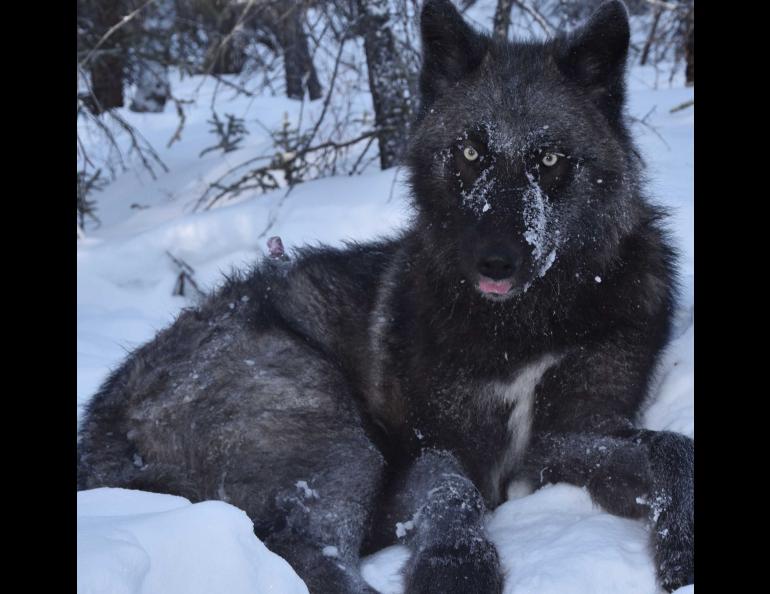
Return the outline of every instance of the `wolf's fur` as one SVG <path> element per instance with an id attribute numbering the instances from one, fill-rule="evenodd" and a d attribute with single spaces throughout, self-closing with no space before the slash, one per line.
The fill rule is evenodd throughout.
<path id="1" fill-rule="evenodd" d="M 292 564 L 314 593 L 371 592 L 357 572 L 359 555 L 399 539 L 413 548 L 405 578 L 408 593 L 500 593 L 503 581 L 496 550 L 483 533 L 483 512 L 502 502 L 509 482 L 535 486 L 562 480 L 587 487 L 594 499 L 612 513 L 649 520 L 660 581 L 669 590 L 693 580 L 692 440 L 677 434 L 639 430 L 633 425 L 647 392 L 656 358 L 667 340 L 674 297 L 673 253 L 661 229 L 662 213 L 645 200 L 641 187 L 641 165 L 623 116 L 628 21 L 622 3 L 606 2 L 582 29 L 544 43 L 499 43 L 471 30 L 447 0 L 428 0 L 423 10 L 422 111 L 414 126 L 408 157 L 416 213 L 409 231 L 390 241 L 332 249 L 301 249 L 293 263 L 266 262 L 248 274 L 232 279 L 198 308 L 187 311 L 115 371 L 92 400 L 82 426 L 78 454 L 78 487 L 124 486 L 179 494 L 195 500 L 218 498 L 240 506 L 254 521 L 257 535 Z M 555 170 L 547 170 L 542 158 L 549 153 L 561 155 Z M 469 145 L 481 155 L 474 162 L 462 156 Z M 498 283 L 484 293 L 481 274 Z M 337 546 L 336 558 L 322 554 L 327 546 Z"/>

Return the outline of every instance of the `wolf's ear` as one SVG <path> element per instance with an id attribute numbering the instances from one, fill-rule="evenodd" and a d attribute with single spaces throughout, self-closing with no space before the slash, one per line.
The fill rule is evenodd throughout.
<path id="1" fill-rule="evenodd" d="M 479 66 L 487 50 L 487 41 L 484 36 L 474 31 L 464 20 L 453 4 L 448 0 L 426 0 L 423 7 L 420 24 L 421 28 L 423 61 L 420 78 L 420 88 L 423 105 L 429 105 L 447 88 L 472 72 Z"/>
<path id="2" fill-rule="evenodd" d="M 611 0 L 601 4 L 587 22 L 569 35 L 557 53 L 557 61 L 564 74 L 588 90 L 601 107 L 608 109 L 613 116 L 620 112 L 624 98 L 624 74 L 630 39 L 628 15 L 625 5 L 619 0 Z"/>

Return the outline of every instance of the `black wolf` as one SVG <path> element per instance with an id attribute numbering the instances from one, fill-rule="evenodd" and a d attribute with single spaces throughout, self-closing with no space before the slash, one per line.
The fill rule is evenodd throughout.
<path id="1" fill-rule="evenodd" d="M 106 486 L 140 488 L 184 495 L 192 500 L 223 499 L 245 510 L 254 521 L 256 534 L 293 565 L 313 593 L 372 592 L 357 572 L 360 555 L 400 539 L 412 548 L 404 576 L 407 593 L 499 593 L 504 580 L 496 550 L 483 531 L 483 514 L 504 500 L 508 484 L 535 488 L 557 480 L 587 487 L 595 501 L 611 513 L 649 521 L 659 581 L 669 590 L 693 581 L 693 441 L 683 435 L 639 429 L 635 425 L 659 352 L 667 340 L 675 294 L 675 256 L 662 231 L 663 214 L 643 197 L 641 165 L 624 116 L 624 72 L 630 34 L 624 4 L 607 1 L 580 29 L 542 43 L 495 41 L 469 27 L 448 0 L 427 0 L 421 18 L 423 44 L 422 105 L 407 152 L 415 212 L 410 228 L 394 240 L 336 249 L 303 249 L 288 263 L 270 259 L 224 287 L 135 352 L 109 378 L 92 400 L 82 425 L 78 453 L 78 488 Z"/>

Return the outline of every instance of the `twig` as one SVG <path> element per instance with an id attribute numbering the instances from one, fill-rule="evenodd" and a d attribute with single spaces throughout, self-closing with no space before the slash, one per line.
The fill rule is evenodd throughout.
<path id="1" fill-rule="evenodd" d="M 241 168 L 244 164 L 240 165 L 226 173 L 210 186 L 198 201 L 195 207 L 196 211 L 206 199 L 209 191 L 214 188 L 222 190 L 214 198 L 207 203 L 204 210 L 208 210 L 223 197 L 230 193 L 239 193 L 252 187 L 243 185 L 250 180 L 264 176 L 269 177 L 275 184 L 275 179 L 271 172 L 278 169 L 286 170 L 291 168 L 292 164 L 303 158 L 310 153 L 330 148 L 337 151 L 348 147 L 377 135 L 381 129 L 374 128 L 355 138 L 342 142 L 338 142 L 330 140 L 295 152 L 288 158 L 277 164 L 273 158 L 268 165 L 250 171 L 228 186 L 223 186 L 218 183 L 236 169 Z M 259 157 L 251 160 L 252 162 L 258 159 L 265 159 L 269 157 Z"/>
<path id="2" fill-rule="evenodd" d="M 674 107 L 669 110 L 669 113 L 673 113 L 684 110 L 685 109 L 694 105 L 694 99 L 692 99 L 684 102 Z"/>
<path id="3" fill-rule="evenodd" d="M 104 113 L 108 113 L 119 125 L 123 130 L 127 132 L 131 140 L 132 148 L 137 150 L 143 165 L 154 179 L 157 179 L 151 165 L 145 155 L 145 149 L 149 154 L 151 158 L 162 168 L 164 172 L 169 172 L 168 168 L 149 142 L 137 129 L 132 126 L 111 109 Z M 139 140 L 143 141 L 144 145 L 144 150 L 141 146 Z"/>
<path id="4" fill-rule="evenodd" d="M 634 116 L 630 116 L 631 121 L 640 124 L 644 126 L 654 133 L 663 143 L 670 151 L 671 149 L 669 144 L 662 135 L 658 132 L 657 128 L 653 126 L 647 122 L 648 117 L 653 114 L 657 106 L 653 106 L 647 113 L 644 117 L 640 119 Z"/>
<path id="5" fill-rule="evenodd" d="M 197 284 L 193 277 L 194 269 L 188 264 L 179 258 L 176 257 L 167 250 L 166 253 L 180 270 L 173 290 L 171 295 L 176 295 L 185 296 L 185 280 L 196 291 L 199 297 L 205 296 L 205 294 Z"/>
<path id="6" fill-rule="evenodd" d="M 81 63 L 82 66 L 86 65 L 92 58 L 94 54 L 106 41 L 110 37 L 119 29 L 135 18 L 141 11 L 149 5 L 156 2 L 158 0 L 148 0 L 144 4 L 125 16 L 117 23 L 110 28 L 100 39 L 86 56 Z"/>
<path id="7" fill-rule="evenodd" d="M 543 15 L 533 7 L 529 6 L 529 4 L 522 0 L 514 0 L 514 3 L 531 16 L 540 26 L 548 37 L 552 37 L 554 33 L 554 29 Z"/>
<path id="8" fill-rule="evenodd" d="M 368 141 L 364 149 L 359 156 L 353 166 L 350 172 L 350 176 L 354 175 L 358 166 L 361 162 L 376 138 L 373 134 Z"/>
<path id="9" fill-rule="evenodd" d="M 183 104 L 193 104 L 194 100 L 181 100 L 171 96 L 170 99 L 174 102 L 179 119 L 179 123 L 176 130 L 167 143 L 166 147 L 169 148 L 177 141 L 181 140 L 181 134 L 186 121 L 186 116 L 183 109 Z"/>
<path id="10" fill-rule="evenodd" d="M 654 6 L 663 8 L 669 10 L 675 11 L 680 8 L 677 4 L 669 2 L 662 0 L 643 0 L 648 4 Z"/>

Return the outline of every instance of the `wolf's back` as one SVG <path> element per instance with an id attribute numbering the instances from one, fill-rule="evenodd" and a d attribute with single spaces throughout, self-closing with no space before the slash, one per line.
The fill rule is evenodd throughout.
<path id="1" fill-rule="evenodd" d="M 263 493 L 237 493 L 238 477 L 265 476 L 290 485 L 290 478 L 275 475 L 276 469 L 302 477 L 303 467 L 315 462 L 305 452 L 314 443 L 363 439 L 362 423 L 352 391 L 359 364 L 366 356 L 368 315 L 373 303 L 380 274 L 395 249 L 394 243 L 352 244 L 345 249 L 307 248 L 299 251 L 290 265 L 266 262 L 245 275 L 236 275 L 197 308 L 184 310 L 170 326 L 132 353 L 108 378 L 86 408 L 78 443 L 78 489 L 106 486 L 137 488 L 178 494 L 194 500 L 217 498 L 237 501 L 254 516 L 275 498 L 268 484 Z M 294 449 L 302 443 L 305 464 Z"/>

